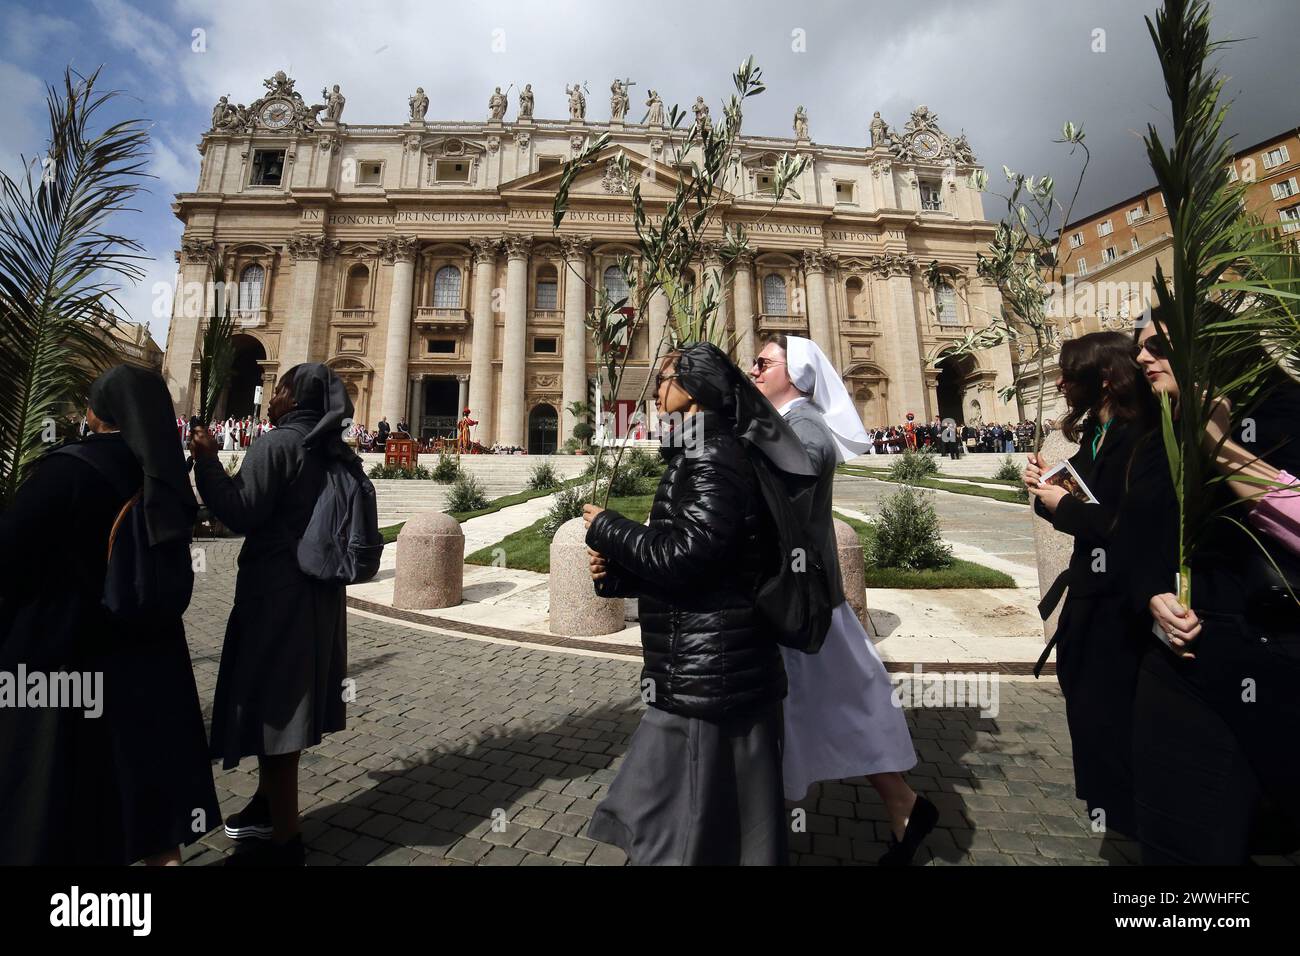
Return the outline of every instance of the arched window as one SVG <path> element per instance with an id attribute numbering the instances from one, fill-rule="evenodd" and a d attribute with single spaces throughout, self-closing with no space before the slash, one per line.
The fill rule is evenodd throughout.
<path id="1" fill-rule="evenodd" d="M 255 312 L 261 307 L 264 282 L 264 270 L 262 266 L 254 263 L 245 267 L 241 273 L 238 294 L 238 311 L 245 313 Z"/>
<path id="2" fill-rule="evenodd" d="M 628 286 L 618 266 L 612 264 L 603 272 L 603 282 L 605 291 L 611 304 L 627 299 L 629 295 Z"/>
<path id="3" fill-rule="evenodd" d="M 461 307 L 461 271 L 454 266 L 448 265 L 438 270 L 434 278 L 434 307 L 453 309 Z"/>
<path id="4" fill-rule="evenodd" d="M 788 301 L 785 278 L 778 274 L 772 273 L 763 278 L 763 313 L 770 315 L 785 315 L 788 311 Z"/>
<path id="5" fill-rule="evenodd" d="M 539 310 L 556 310 L 558 306 L 558 276 L 554 266 L 547 264 L 539 267 L 536 278 L 535 301 L 535 308 Z"/>
<path id="6" fill-rule="evenodd" d="M 863 286 L 861 279 L 854 277 L 847 280 L 845 288 L 848 318 L 853 319 L 860 319 L 865 317 L 862 298 Z"/>
<path id="7" fill-rule="evenodd" d="M 937 315 L 939 325 L 958 325 L 959 321 L 957 314 L 955 293 L 951 285 L 944 283 L 940 283 L 935 290 Z"/>
<path id="8" fill-rule="evenodd" d="M 349 269 L 345 290 L 344 309 L 366 309 L 368 301 L 369 269 L 363 264 L 357 263 Z"/>

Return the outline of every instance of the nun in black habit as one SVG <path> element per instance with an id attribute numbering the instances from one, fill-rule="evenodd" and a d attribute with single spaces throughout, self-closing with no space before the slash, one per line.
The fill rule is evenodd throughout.
<path id="1" fill-rule="evenodd" d="M 125 622 L 102 605 L 110 532 L 124 505 L 140 492 L 150 547 L 179 544 L 187 552 L 196 508 L 176 434 L 173 408 L 164 382 L 156 373 L 121 365 L 103 373 L 91 387 L 87 417 L 92 434 L 44 455 L 0 519 L 0 676 L 34 675 L 83 675 L 80 707 L 0 708 L 0 864 L 79 864 L 180 863 L 179 847 L 194 842 L 220 822 L 199 701 L 180 613 L 156 614 L 145 625 Z"/>
<path id="2" fill-rule="evenodd" d="M 703 342 L 667 356 L 658 372 L 656 402 L 663 422 L 673 424 L 663 436 L 661 454 L 668 464 L 654 497 L 647 526 L 589 504 L 584 509 L 595 591 L 602 596 L 638 596 L 644 661 L 641 688 L 648 706 L 608 795 L 592 815 L 588 837 L 622 847 L 633 864 L 718 865 L 779 865 L 788 862 L 782 766 L 782 704 L 788 684 L 776 635 L 756 608 L 756 590 L 780 559 L 775 527 L 759 483 L 759 467 L 812 478 L 813 468 L 795 432 L 718 348 Z"/>
<path id="3" fill-rule="evenodd" d="M 210 752 L 228 769 L 250 754 L 259 757 L 259 789 L 247 807 L 226 821 L 226 834 L 237 840 L 249 839 L 248 852 L 231 857 L 232 861 L 299 864 L 303 858 L 297 806 L 298 754 L 345 727 L 346 630 L 345 587 L 310 578 L 299 569 L 295 553 L 324 485 L 329 458 L 353 455 L 341 440 L 354 412 L 342 381 L 323 364 L 299 364 L 285 373 L 267 408 L 273 428 L 250 447 L 235 478 L 227 475 L 218 459 L 216 442 L 205 429 L 197 430 L 194 445 L 197 486 L 204 502 L 229 529 L 246 537 L 239 556 L 234 603 L 227 627 L 215 695 Z"/>

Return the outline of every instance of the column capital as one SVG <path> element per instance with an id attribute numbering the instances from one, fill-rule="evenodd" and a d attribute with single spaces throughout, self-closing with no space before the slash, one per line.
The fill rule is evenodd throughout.
<path id="1" fill-rule="evenodd" d="M 512 233 L 505 236 L 504 240 L 508 259 L 526 259 L 530 252 L 534 238 L 527 234 Z"/>
<path id="2" fill-rule="evenodd" d="M 379 241 L 380 254 L 387 262 L 400 262 L 413 263 L 418 253 L 419 241 L 417 237 L 411 236 L 398 235 L 385 237 Z"/>
<path id="3" fill-rule="evenodd" d="M 490 264 L 494 262 L 500 252 L 502 241 L 499 237 L 474 237 L 469 240 L 475 262 L 481 264 Z"/>
<path id="4" fill-rule="evenodd" d="M 755 255 L 754 251 L 747 248 L 739 251 L 730 259 L 733 269 L 739 270 L 752 271 L 754 265 Z"/>
<path id="5" fill-rule="evenodd" d="M 340 242 L 328 238 L 323 234 L 304 234 L 290 237 L 286 242 L 286 247 L 291 256 L 296 260 L 319 260 L 333 255 L 337 250 Z"/>
<path id="6" fill-rule="evenodd" d="M 886 253 L 870 258 L 870 269 L 878 275 L 884 278 L 899 276 L 910 276 L 918 267 L 916 256 L 886 252 Z"/>
<path id="7" fill-rule="evenodd" d="M 592 240 L 590 236 L 584 235 L 568 235 L 559 237 L 564 259 L 569 260 L 585 259 L 590 250 Z"/>
<path id="8" fill-rule="evenodd" d="M 216 242 L 211 239 L 182 239 L 180 256 L 183 264 L 206 264 L 212 261 L 216 253 Z"/>
<path id="9" fill-rule="evenodd" d="M 802 251 L 801 262 L 805 272 L 825 272 L 830 258 L 828 253 L 823 250 L 817 249 L 806 249 Z"/>

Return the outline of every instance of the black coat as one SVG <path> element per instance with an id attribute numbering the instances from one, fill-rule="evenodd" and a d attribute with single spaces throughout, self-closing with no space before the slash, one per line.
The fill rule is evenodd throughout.
<path id="1" fill-rule="evenodd" d="M 1090 811 L 1104 810 L 1106 827 L 1132 837 L 1134 831 L 1132 750 L 1133 706 L 1141 657 L 1151 640 L 1149 612 L 1134 598 L 1134 578 L 1152 575 L 1153 562 L 1147 561 L 1140 537 L 1142 526 L 1127 516 L 1143 512 L 1163 497 L 1170 481 L 1158 432 L 1117 422 L 1111 426 L 1094 461 L 1091 450 L 1096 426 L 1087 429 L 1071 462 L 1099 503 L 1086 503 L 1067 494 L 1052 515 L 1036 500 L 1035 512 L 1075 540 L 1064 582 L 1068 587 L 1056 634 L 1057 675 L 1065 700 L 1073 752 L 1077 796 L 1086 802 Z"/>
<path id="2" fill-rule="evenodd" d="M 227 625 L 213 707 L 211 752 L 229 770 L 244 756 L 290 754 L 318 744 L 324 735 L 345 728 L 346 628 L 345 587 L 308 578 L 299 568 L 295 552 L 325 481 L 325 461 L 319 454 L 305 452 L 302 441 L 320 418 L 319 412 L 291 411 L 250 447 L 235 478 L 229 478 L 216 458 L 196 462 L 196 482 L 204 502 L 229 529 L 246 536 L 239 555 L 233 607 Z"/>
<path id="3" fill-rule="evenodd" d="M 41 461 L 0 518 L 0 671 L 101 673 L 102 716 L 91 718 L 71 708 L 20 709 L 0 706 L 0 863 L 56 863 L 122 865 L 192 842 L 221 822 L 207 751 L 202 715 L 181 618 L 160 619 L 143 628 L 127 628 L 101 606 L 109 531 L 126 498 L 93 465 L 68 455 L 52 454 Z M 121 476 L 121 485 L 139 484 L 142 470 L 119 434 L 90 435 L 82 443 L 104 468 Z"/>
<path id="4" fill-rule="evenodd" d="M 678 715 L 715 720 L 762 711 L 786 697 L 787 681 L 776 639 L 755 610 L 754 593 L 776 548 L 771 522 L 747 451 L 722 416 L 704 410 L 704 442 L 687 452 L 680 447 L 664 449 L 668 464 L 655 495 L 647 527 L 605 510 L 593 520 L 586 539 L 589 546 L 609 559 L 609 573 L 595 587 L 600 596 L 639 596 L 639 610 L 644 661 L 643 684 L 653 695 L 649 705 Z"/>

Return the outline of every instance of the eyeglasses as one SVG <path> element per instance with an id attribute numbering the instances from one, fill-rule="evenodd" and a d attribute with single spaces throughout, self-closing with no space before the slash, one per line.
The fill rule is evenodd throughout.
<path id="1" fill-rule="evenodd" d="M 658 373 L 655 377 L 656 391 L 660 388 L 664 382 L 675 379 L 679 376 L 675 373 L 669 374 Z"/>
<path id="2" fill-rule="evenodd" d="M 1140 343 L 1140 350 L 1145 349 L 1154 359 L 1161 360 L 1168 358 L 1168 353 L 1163 340 L 1158 336 L 1154 335 Z"/>
<path id="3" fill-rule="evenodd" d="M 783 365 L 788 363 L 772 360 L 762 356 L 755 358 L 752 366 L 757 368 L 760 374 L 764 372 L 772 366 Z"/>

